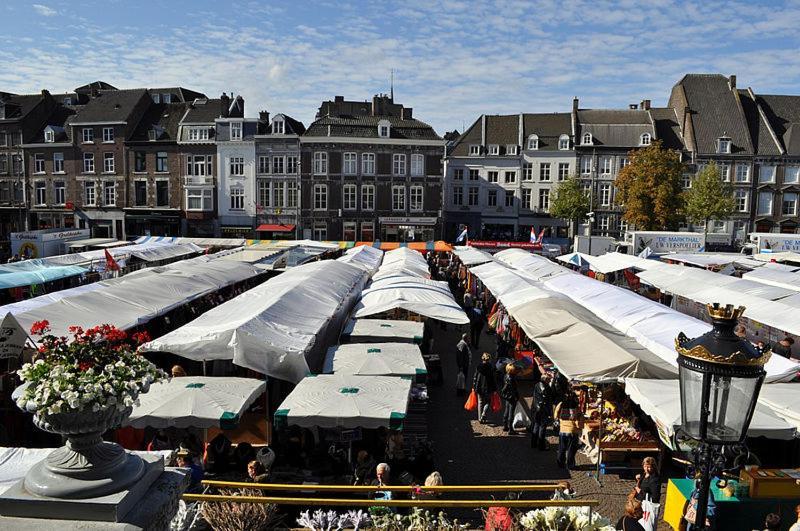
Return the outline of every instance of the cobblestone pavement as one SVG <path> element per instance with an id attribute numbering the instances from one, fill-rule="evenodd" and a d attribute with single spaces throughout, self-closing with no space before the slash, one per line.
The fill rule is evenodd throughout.
<path id="1" fill-rule="evenodd" d="M 563 480 L 569 481 L 579 498 L 596 499 L 601 503 L 596 509 L 615 523 L 623 513 L 625 497 L 633 489 L 634 481 L 623 479 L 616 475 L 604 475 L 602 488 L 588 473 L 594 468 L 582 454 L 578 454 L 578 470 L 569 472 L 556 466 L 557 435 L 550 433 L 550 449 L 546 451 L 531 449 L 528 435 L 509 436 L 503 432 L 500 413 L 492 413 L 488 424 L 479 425 L 475 412 L 467 412 L 462 408 L 467 396 L 457 396 L 455 389 L 456 368 L 455 359 L 455 346 L 463 330 L 453 325 L 448 325 L 446 330 L 436 329 L 434 350 L 441 355 L 444 380 L 443 385 L 429 385 L 428 425 L 429 439 L 434 442 L 435 462 L 446 484 L 547 483 Z M 483 332 L 478 350 L 474 348 L 470 374 L 466 382 L 469 388 L 473 369 L 478 365 L 481 352 L 495 353 L 495 338 Z M 473 519 L 477 522 L 480 515 L 474 512 L 450 510 L 449 514 L 462 520 Z M 530 404 L 531 384 L 520 382 L 520 397 L 527 398 L 526 407 Z M 657 530 L 666 531 L 671 527 L 661 521 Z"/>

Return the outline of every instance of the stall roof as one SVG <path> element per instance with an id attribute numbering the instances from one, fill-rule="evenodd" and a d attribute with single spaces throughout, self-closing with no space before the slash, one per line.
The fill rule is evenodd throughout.
<path id="1" fill-rule="evenodd" d="M 349 249 L 340 257 L 336 260 L 346 263 L 365 269 L 370 276 L 374 274 L 382 264 L 384 252 L 373 247 L 361 245 Z"/>
<path id="2" fill-rule="evenodd" d="M 493 261 L 493 257 L 490 253 L 468 246 L 453 246 L 453 252 L 465 266 L 471 266 Z"/>
<path id="3" fill-rule="evenodd" d="M 134 256 L 146 262 L 159 261 L 184 256 L 202 251 L 199 246 L 189 243 L 175 244 L 159 242 L 145 242 L 147 243 L 126 245 L 107 249 L 96 250 L 44 258 L 45 262 L 52 265 L 72 265 L 83 264 L 88 265 L 92 263 L 105 264 L 105 253 L 108 252 L 115 260 L 126 259 L 130 256 Z"/>
<path id="4" fill-rule="evenodd" d="M 500 262 L 518 271 L 524 271 L 527 276 L 539 280 L 556 275 L 572 273 L 569 269 L 554 263 L 544 257 L 532 254 L 522 249 L 507 249 L 494 255 L 495 260 Z"/>
<path id="5" fill-rule="evenodd" d="M 781 383 L 762 387 L 759 397 L 759 403 L 763 404 L 771 408 L 773 412 L 784 419 L 790 424 L 800 431 L 800 384 L 796 383 Z"/>
<path id="6" fill-rule="evenodd" d="M 104 244 L 115 243 L 120 243 L 124 244 L 128 242 L 120 242 L 114 238 L 88 238 L 90 239 L 76 240 L 70 240 L 67 244 L 68 248 L 74 248 L 88 246 L 98 246 Z"/>
<path id="7" fill-rule="evenodd" d="M 401 247 L 385 252 L 381 266 L 374 275 L 375 280 L 386 277 L 393 276 L 410 276 L 427 279 L 430 278 L 430 270 L 427 262 L 420 252 L 405 247 Z"/>
<path id="8" fill-rule="evenodd" d="M 86 274 L 87 270 L 81 267 L 75 266 L 55 266 L 53 267 L 46 267 L 35 270 L 0 274 L 0 289 L 5 289 L 35 285 L 58 280 L 79 275 Z"/>
<path id="9" fill-rule="evenodd" d="M 742 279 L 753 281 L 760 283 L 796 291 L 800 291 L 800 273 L 793 272 L 784 270 L 780 270 L 772 268 L 763 267 L 749 272 L 742 275 Z"/>
<path id="10" fill-rule="evenodd" d="M 656 260 L 646 259 L 634 255 L 630 255 L 617 252 L 612 252 L 594 257 L 589 257 L 589 261 L 590 267 L 594 270 L 605 274 L 630 268 L 645 270 L 661 267 L 663 264 Z"/>
<path id="11" fill-rule="evenodd" d="M 205 313 L 187 324 L 145 345 L 144 350 L 167 352 L 196 360 L 232 360 L 236 364 L 276 378 L 297 382 L 307 375 L 314 363 L 308 363 L 307 354 L 313 348 L 326 349 L 325 339 L 332 334 L 338 335 L 341 325 L 335 324 L 345 319 L 368 277 L 362 269 L 335 261 L 318 261 L 291 269 Z M 320 354 L 320 365 L 324 357 L 325 349 Z"/>
<path id="12" fill-rule="evenodd" d="M 660 259 L 664 261 L 668 260 L 676 262 L 688 264 L 704 268 L 711 267 L 723 267 L 729 264 L 735 264 L 745 268 L 751 269 L 762 266 L 764 264 L 754 260 L 750 257 L 736 253 L 711 253 L 699 252 L 697 253 L 673 253 L 661 255 Z"/>
<path id="13" fill-rule="evenodd" d="M 412 379 L 388 376 L 365 376 L 330 374 L 305 377 L 295 387 L 275 412 L 274 418 L 276 426 L 293 425 L 310 428 L 314 427 L 352 429 L 357 427 L 368 429 L 383 428 L 401 428 L 407 412 Z"/>
<path id="14" fill-rule="evenodd" d="M 341 338 L 343 342 L 366 343 L 381 342 L 422 343 L 424 334 L 424 323 L 412 321 L 376 319 L 351 319 L 344 328 Z"/>
<path id="15" fill-rule="evenodd" d="M 396 275 L 373 280 L 368 288 L 363 291 L 361 299 L 356 306 L 354 316 L 358 318 L 366 317 L 399 308 L 424 316 L 446 322 L 457 324 L 469 324 L 469 319 L 460 306 L 454 299 L 447 282 L 432 280 L 410 276 Z"/>
<path id="16" fill-rule="evenodd" d="M 800 253 L 788 251 L 783 252 L 771 253 L 757 253 L 752 256 L 753 259 L 766 262 L 792 262 L 800 264 Z"/>
<path id="17" fill-rule="evenodd" d="M 32 310 L 58 301 L 64 298 L 74 296 L 81 293 L 86 293 L 105 287 L 101 281 L 87 284 L 61 290 L 1 306 L 0 307 L 0 316 L 5 316 L 8 312 L 14 315 Z"/>
<path id="18" fill-rule="evenodd" d="M 415 378 L 423 376 L 427 373 L 420 349 L 417 345 L 408 343 L 349 343 L 329 348 L 327 353 L 324 368 L 325 373 L 343 374 L 367 376 L 407 376 Z"/>
<path id="19" fill-rule="evenodd" d="M 777 300 L 795 294 L 795 290 L 774 286 L 732 276 L 723 275 L 702 269 L 677 266 L 673 265 L 641 272 L 637 274 L 642 281 L 660 289 L 689 298 L 694 298 L 695 294 L 705 291 L 726 288 L 734 292 L 749 295 L 768 300 Z M 720 290 L 721 295 L 725 290 Z"/>

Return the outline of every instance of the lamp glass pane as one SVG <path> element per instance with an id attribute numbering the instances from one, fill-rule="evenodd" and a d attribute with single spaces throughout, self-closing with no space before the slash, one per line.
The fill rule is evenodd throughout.
<path id="1" fill-rule="evenodd" d="M 725 376 L 711 376 L 711 382 L 709 400 L 709 415 L 707 431 L 707 437 L 709 441 L 726 442 L 738 442 L 742 436 L 758 382 L 758 378 L 741 378 Z"/>
<path id="2" fill-rule="evenodd" d="M 703 374 L 686 368 L 681 365 L 679 369 L 681 400 L 681 419 L 683 431 L 692 438 L 701 439 L 700 428 L 700 419 L 702 403 L 702 394 Z"/>

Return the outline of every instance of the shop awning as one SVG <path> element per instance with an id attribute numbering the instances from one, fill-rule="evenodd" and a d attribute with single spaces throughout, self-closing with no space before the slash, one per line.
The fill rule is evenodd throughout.
<path id="1" fill-rule="evenodd" d="M 292 224 L 289 225 L 277 224 L 262 224 L 257 227 L 256 231 L 281 232 L 293 232 L 296 226 Z"/>
<path id="2" fill-rule="evenodd" d="M 412 321 L 374 319 L 353 319 L 348 322 L 343 331 L 341 337 L 342 342 L 366 343 L 383 342 L 397 342 L 422 344 L 424 332 L 424 323 Z"/>
<path id="3" fill-rule="evenodd" d="M 362 344 L 350 343 L 332 347 L 328 350 L 324 366 L 325 373 L 367 376 L 406 376 L 414 378 L 421 377 L 427 374 L 425 363 L 418 345 L 406 343 L 370 343 Z"/>
<path id="4" fill-rule="evenodd" d="M 453 252 L 465 266 L 472 266 L 493 261 L 493 257 L 488 253 L 469 246 L 454 246 Z"/>

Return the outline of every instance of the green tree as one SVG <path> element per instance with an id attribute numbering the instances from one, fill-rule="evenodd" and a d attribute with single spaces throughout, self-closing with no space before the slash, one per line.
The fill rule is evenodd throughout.
<path id="1" fill-rule="evenodd" d="M 705 227 L 703 234 L 707 235 L 709 220 L 718 220 L 727 218 L 735 211 L 735 200 L 732 186 L 722 180 L 720 171 L 716 163 L 712 162 L 696 175 L 692 183 L 692 187 L 684 192 L 684 208 L 687 218 L 691 221 L 696 223 L 703 222 Z"/>
<path id="2" fill-rule="evenodd" d="M 677 151 L 662 148 L 661 141 L 655 141 L 647 147 L 629 153 L 630 164 L 621 170 L 615 182 L 617 190 L 617 200 L 624 208 L 623 220 L 641 230 L 654 230 L 675 229 L 680 221 L 683 203 L 682 194 L 682 176 L 685 168 Z"/>
<path id="3" fill-rule="evenodd" d="M 577 232 L 578 225 L 587 218 L 588 213 L 590 210 L 590 202 L 588 197 L 582 188 L 578 179 L 574 176 L 571 176 L 553 189 L 549 210 L 550 214 L 555 217 L 571 221 L 573 224 L 573 237 Z"/>

